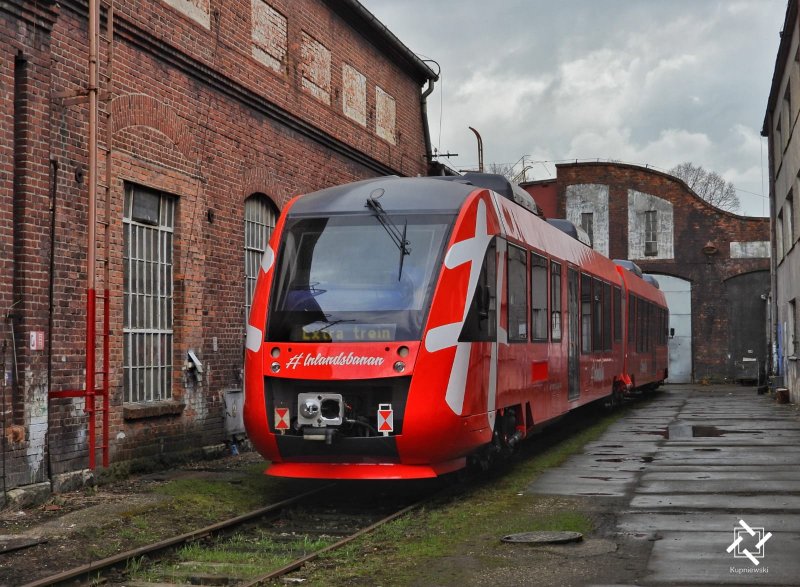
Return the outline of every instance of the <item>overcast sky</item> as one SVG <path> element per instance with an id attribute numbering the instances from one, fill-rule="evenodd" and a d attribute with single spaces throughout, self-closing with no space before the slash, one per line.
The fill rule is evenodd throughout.
<path id="1" fill-rule="evenodd" d="M 432 145 L 441 152 L 459 153 L 458 157 L 441 160 L 458 170 L 477 168 L 477 142 L 468 127 L 473 125 L 483 137 L 484 163 L 516 163 L 525 155 L 529 181 L 555 175 L 554 161 L 597 158 L 651 166 L 664 171 L 685 160 L 719 173 L 736 186 L 741 202 L 740 214 L 768 215 L 766 139 L 760 137 L 787 0 L 394 0 L 361 0 L 362 4 L 417 55 L 438 61 L 442 76 L 428 102 Z"/>

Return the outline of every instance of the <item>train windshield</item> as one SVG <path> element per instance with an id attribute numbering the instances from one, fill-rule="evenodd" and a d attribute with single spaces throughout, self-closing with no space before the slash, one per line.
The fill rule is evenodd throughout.
<path id="1" fill-rule="evenodd" d="M 336 342 L 341 341 L 369 342 L 419 339 L 442 260 L 444 244 L 454 217 L 449 215 L 395 214 L 372 215 L 360 214 L 288 220 L 282 241 L 277 275 L 271 297 L 268 325 L 268 339 L 276 341 Z"/>

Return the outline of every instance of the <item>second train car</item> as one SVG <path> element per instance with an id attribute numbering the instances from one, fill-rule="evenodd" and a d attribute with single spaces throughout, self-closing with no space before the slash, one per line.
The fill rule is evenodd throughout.
<path id="1" fill-rule="evenodd" d="M 244 420 L 251 442 L 271 463 L 267 474 L 288 477 L 347 479 L 405 479 L 433 477 L 463 468 L 468 460 L 511 449 L 540 425 L 592 401 L 614 402 L 632 389 L 658 386 L 667 376 L 667 308 L 663 293 L 639 275 L 609 259 L 541 217 L 531 196 L 499 175 L 469 174 L 454 178 L 377 178 L 331 188 L 292 199 L 283 211 L 262 262 L 247 329 Z"/>

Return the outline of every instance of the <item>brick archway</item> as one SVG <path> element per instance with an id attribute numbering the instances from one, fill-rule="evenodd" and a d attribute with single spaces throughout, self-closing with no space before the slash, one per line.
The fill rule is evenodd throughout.
<path id="1" fill-rule="evenodd" d="M 129 94 L 115 98 L 111 104 L 111 109 L 113 124 L 113 132 L 116 133 L 128 127 L 135 126 L 143 126 L 151 128 L 165 135 L 188 160 L 192 160 L 194 151 L 194 141 L 192 133 L 188 125 L 176 114 L 174 110 L 162 102 L 144 94 Z"/>
<path id="2" fill-rule="evenodd" d="M 279 212 L 292 196 L 275 178 L 273 172 L 265 166 L 245 168 L 242 173 L 242 190 L 241 197 L 243 201 L 254 194 L 259 193 L 263 194 L 268 197 L 277 208 Z"/>

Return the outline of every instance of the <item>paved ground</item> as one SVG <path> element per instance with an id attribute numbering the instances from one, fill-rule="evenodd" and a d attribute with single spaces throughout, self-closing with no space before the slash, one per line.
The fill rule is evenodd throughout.
<path id="1" fill-rule="evenodd" d="M 653 545 L 640 570 L 637 585 L 691 585 L 714 584 L 747 585 L 800 585 L 800 418 L 795 406 L 778 405 L 768 396 L 757 396 L 754 388 L 730 386 L 668 386 L 649 403 L 637 408 L 609 429 L 605 435 L 558 468 L 546 472 L 530 486 L 529 492 L 591 497 L 594 510 L 613 519 L 617 528 L 611 532 L 622 550 L 640 539 Z"/>

